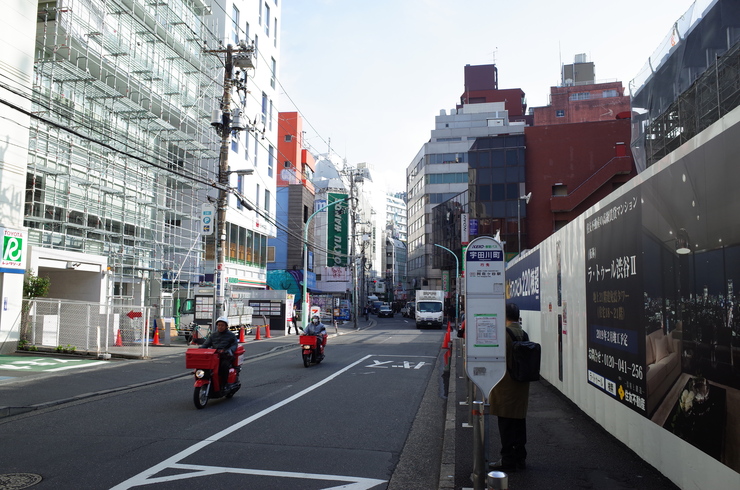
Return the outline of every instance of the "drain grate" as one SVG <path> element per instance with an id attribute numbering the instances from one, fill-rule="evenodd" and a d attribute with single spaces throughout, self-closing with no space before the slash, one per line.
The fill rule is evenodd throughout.
<path id="1" fill-rule="evenodd" d="M 37 484 L 42 480 L 41 475 L 26 473 L 10 473 L 8 474 L 0 474 L 0 490 L 19 490 L 27 488 Z"/>

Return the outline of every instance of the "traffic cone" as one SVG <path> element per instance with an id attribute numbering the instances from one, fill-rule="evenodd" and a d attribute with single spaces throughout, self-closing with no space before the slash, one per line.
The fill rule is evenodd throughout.
<path id="1" fill-rule="evenodd" d="M 239 341 L 240 343 L 244 343 L 245 341 L 244 331 L 244 327 L 242 325 L 240 328 Z"/>
<path id="2" fill-rule="evenodd" d="M 155 327 L 152 345 L 157 346 L 161 345 L 159 339 L 158 328 Z"/>
<path id="3" fill-rule="evenodd" d="M 266 334 L 266 338 L 272 338 L 270 332 L 270 327 L 268 323 L 266 326 L 265 324 Z"/>
<path id="4" fill-rule="evenodd" d="M 256 325 L 256 333 L 255 340 L 261 340 L 260 332 L 261 328 L 261 326 L 260 325 Z"/>
<path id="5" fill-rule="evenodd" d="M 115 346 L 123 346 L 121 330 L 119 329 L 118 328 L 116 339 Z"/>
<path id="6" fill-rule="evenodd" d="M 445 334 L 444 340 L 442 345 L 442 349 L 449 349 L 450 337 L 450 331 L 448 330 Z"/>

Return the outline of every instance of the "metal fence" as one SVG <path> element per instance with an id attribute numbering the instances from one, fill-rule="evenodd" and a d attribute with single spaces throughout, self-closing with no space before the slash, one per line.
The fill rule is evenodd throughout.
<path id="1" fill-rule="evenodd" d="M 20 324 L 21 339 L 25 339 L 30 345 L 56 348 L 63 352 L 68 351 L 94 353 L 103 356 L 114 354 L 141 357 L 147 357 L 150 342 L 149 307 L 135 306 L 121 306 L 54 299 L 33 299 L 24 301 Z"/>

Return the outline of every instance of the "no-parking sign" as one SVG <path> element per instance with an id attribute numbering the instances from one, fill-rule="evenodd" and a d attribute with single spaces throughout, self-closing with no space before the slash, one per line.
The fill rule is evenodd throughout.
<path id="1" fill-rule="evenodd" d="M 506 369 L 505 281 L 505 267 L 503 247 L 500 241 L 484 235 L 471 241 L 465 252 L 466 331 L 466 370 L 469 377 L 487 397 L 493 387 L 502 379 Z"/>

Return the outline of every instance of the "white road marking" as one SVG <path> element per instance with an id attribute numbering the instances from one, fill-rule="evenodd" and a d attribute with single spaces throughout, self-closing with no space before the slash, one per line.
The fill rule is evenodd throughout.
<path id="1" fill-rule="evenodd" d="M 45 371 L 49 372 L 53 372 L 66 370 L 79 368 L 93 366 L 99 364 L 108 364 L 108 362 L 106 361 L 100 361 L 96 362 L 90 362 L 86 364 L 73 365 L 57 368 L 49 369 Z"/>
<path id="2" fill-rule="evenodd" d="M 381 361 L 383 362 L 374 359 L 373 362 L 375 364 L 365 366 L 365 367 L 372 368 L 387 368 L 390 366 L 383 366 L 384 364 L 388 364 L 392 362 L 393 361 Z"/>
<path id="3" fill-rule="evenodd" d="M 110 490 L 124 490 L 134 487 L 155 484 L 165 481 L 177 480 L 221 473 L 234 473 L 258 475 L 277 476 L 296 478 L 304 477 L 314 479 L 337 481 L 352 482 L 351 485 L 342 485 L 338 487 L 332 487 L 324 490 L 344 489 L 355 490 L 366 490 L 386 481 L 335 475 L 317 475 L 234 468 L 227 468 L 209 467 L 197 465 L 185 465 L 178 463 L 183 459 L 272 412 L 298 399 L 332 380 L 361 363 L 374 356 L 368 355 L 338 371 L 319 382 L 291 396 L 286 399 L 251 416 L 189 447 L 154 466 L 115 486 Z M 190 469 L 194 473 L 157 477 L 153 476 L 169 468 L 182 469 Z"/>
<path id="4" fill-rule="evenodd" d="M 197 477 L 227 473 L 262 476 L 269 476 L 283 478 L 293 478 L 305 480 L 321 480 L 343 482 L 349 482 L 349 485 L 345 484 L 333 487 L 327 487 L 322 490 L 337 490 L 341 489 L 352 490 L 365 490 L 386 482 L 385 480 L 340 476 L 334 475 L 262 470 L 195 465 L 174 464 L 168 468 L 190 471 L 189 473 L 159 477 L 149 478 L 146 484 L 152 484 L 168 482 L 187 479 Z"/>

